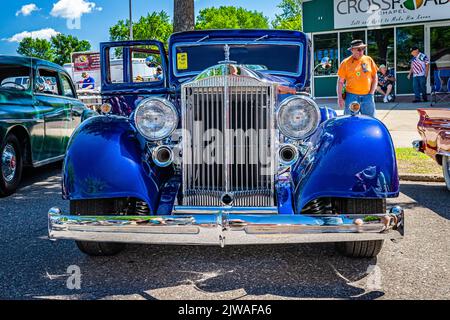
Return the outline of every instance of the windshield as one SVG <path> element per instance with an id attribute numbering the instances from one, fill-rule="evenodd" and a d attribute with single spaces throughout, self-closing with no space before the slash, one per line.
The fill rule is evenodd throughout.
<path id="1" fill-rule="evenodd" d="M 0 90 L 12 90 L 25 91 L 29 89 L 30 85 L 30 68 L 20 65 L 4 64 L 0 64 Z"/>
<path id="2" fill-rule="evenodd" d="M 282 43 L 256 43 L 234 44 L 228 43 L 230 50 L 230 60 L 234 61 L 238 64 L 258 66 L 258 70 L 262 71 L 267 70 L 272 73 L 289 74 L 299 75 L 301 69 L 302 45 L 297 43 L 290 44 Z M 225 60 L 225 43 L 215 44 L 205 43 L 203 44 L 180 44 L 174 47 L 174 65 L 175 75 L 179 76 L 198 73 L 224 60 Z"/>

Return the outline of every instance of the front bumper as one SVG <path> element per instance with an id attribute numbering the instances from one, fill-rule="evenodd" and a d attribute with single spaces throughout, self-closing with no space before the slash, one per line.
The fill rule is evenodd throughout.
<path id="1" fill-rule="evenodd" d="M 63 215 L 58 208 L 51 208 L 48 214 L 49 228 L 49 236 L 50 240 L 66 239 L 85 241 L 135 243 L 149 244 L 204 245 L 237 245 L 305 243 L 359 241 L 376 240 L 391 240 L 403 238 L 404 232 L 404 210 L 398 206 L 393 208 L 387 213 L 367 215 L 330 215 L 326 216 L 300 215 L 276 215 L 276 208 L 219 208 L 175 207 L 173 215 L 165 216 L 77 216 Z"/>

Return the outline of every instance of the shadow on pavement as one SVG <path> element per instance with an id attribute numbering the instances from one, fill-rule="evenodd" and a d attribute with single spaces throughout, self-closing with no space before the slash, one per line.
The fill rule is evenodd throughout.
<path id="1" fill-rule="evenodd" d="M 449 192 L 444 184 L 440 185 L 418 184 L 402 184 L 401 188 L 401 192 L 418 202 L 421 206 L 426 207 L 434 212 L 447 219 L 450 219 L 450 190 Z"/>
<path id="2" fill-rule="evenodd" d="M 54 163 L 50 164 L 37 168 L 33 168 L 29 167 L 24 169 L 22 180 L 19 187 L 19 190 L 26 187 L 30 186 L 38 182 L 43 181 L 53 176 L 61 174 L 62 166 L 62 160 Z"/>
<path id="3" fill-rule="evenodd" d="M 385 294 L 377 289 L 367 290 L 353 282 L 366 282 L 370 268 L 376 265 L 377 259 L 351 259 L 343 257 L 336 253 L 332 244 L 310 244 L 304 245 L 254 246 L 229 247 L 224 249 L 216 247 L 129 245 L 126 251 L 115 257 L 91 258 L 77 252 L 70 260 L 82 270 L 82 289 L 75 292 L 65 288 L 66 276 L 52 281 L 43 276 L 37 281 L 42 283 L 34 289 L 27 287 L 26 299 L 34 299 L 70 296 L 76 294 L 76 299 L 109 299 L 117 297 L 129 297 L 143 299 L 244 299 L 248 296 L 254 297 L 283 298 L 329 298 L 366 300 L 380 298 Z M 47 258 L 47 274 L 62 274 L 70 264 L 59 244 L 63 245 L 72 255 L 75 245 L 70 242 L 58 242 Z"/>

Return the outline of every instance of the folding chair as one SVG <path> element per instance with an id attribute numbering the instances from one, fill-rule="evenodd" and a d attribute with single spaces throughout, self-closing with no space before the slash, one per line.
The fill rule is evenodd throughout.
<path id="1" fill-rule="evenodd" d="M 442 69 L 434 71 L 434 84 L 432 90 L 432 102 L 431 106 L 440 102 L 446 101 L 446 99 L 450 99 L 450 69 Z"/>

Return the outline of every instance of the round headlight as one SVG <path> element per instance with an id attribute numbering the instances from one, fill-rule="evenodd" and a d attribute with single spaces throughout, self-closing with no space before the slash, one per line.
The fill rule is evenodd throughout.
<path id="1" fill-rule="evenodd" d="M 314 101 L 308 97 L 302 96 L 292 96 L 283 101 L 277 113 L 277 117 L 278 127 L 282 134 L 289 138 L 297 140 L 306 139 L 315 132 L 320 123 L 321 118 L 320 109 Z"/>
<path id="2" fill-rule="evenodd" d="M 137 108 L 135 114 L 135 123 L 138 130 L 147 140 L 155 141 L 164 139 L 170 136 L 176 129 L 178 125 L 178 115 L 174 106 L 167 100 L 155 98 L 150 98 L 142 101 Z"/>

